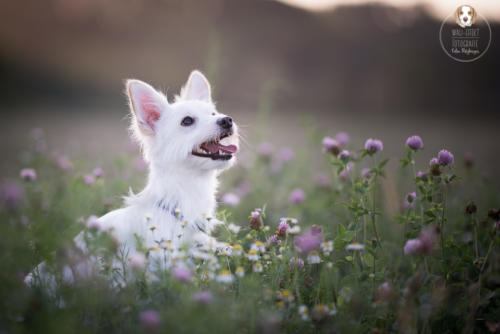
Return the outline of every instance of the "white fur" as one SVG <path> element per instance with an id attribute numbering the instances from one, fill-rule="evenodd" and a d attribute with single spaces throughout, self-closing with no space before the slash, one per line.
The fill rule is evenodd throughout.
<path id="1" fill-rule="evenodd" d="M 475 19 L 475 10 L 470 6 L 466 5 L 462 5 L 457 9 L 456 13 L 457 23 L 458 23 L 460 27 L 464 28 L 469 27 L 474 23 Z"/>
<path id="2" fill-rule="evenodd" d="M 202 143 L 219 136 L 222 130 L 216 121 L 225 115 L 219 113 L 211 99 L 210 85 L 205 77 L 199 71 L 193 71 L 181 93 L 172 104 L 168 102 L 167 97 L 142 81 L 128 80 L 126 84 L 132 114 L 131 131 L 141 145 L 145 160 L 149 163 L 149 176 L 147 184 L 143 191 L 136 195 L 131 194 L 125 201 L 126 207 L 110 212 L 97 220 L 101 230 L 108 231 L 119 243 L 124 252 L 130 254 L 135 252 L 136 241 L 135 234 L 142 238 L 147 247 L 156 246 L 158 241 L 169 242 L 175 249 L 185 243 L 206 244 L 215 242 L 209 235 L 215 222 L 214 217 L 216 206 L 215 194 L 218 185 L 217 176 L 223 170 L 228 168 L 234 163 L 235 157 L 227 161 L 215 160 L 195 156 L 190 153 Z M 220 142 L 226 145 L 238 145 L 237 126 L 233 124 L 234 134 Z M 196 122 L 191 126 L 181 126 L 181 120 L 187 116 L 193 117 Z M 86 250 L 82 233 L 74 240 L 80 249 Z M 31 281 L 32 277 L 28 277 L 27 282 Z M 163 255 L 163 251 L 155 254 Z"/>

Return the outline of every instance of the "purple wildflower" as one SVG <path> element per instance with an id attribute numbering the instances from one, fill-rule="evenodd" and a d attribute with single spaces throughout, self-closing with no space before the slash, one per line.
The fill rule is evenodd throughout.
<path id="1" fill-rule="evenodd" d="M 377 299 L 379 300 L 386 301 L 390 299 L 392 294 L 392 288 L 389 282 L 385 282 L 379 286 L 377 290 Z"/>
<path id="2" fill-rule="evenodd" d="M 353 167 L 353 166 L 352 162 L 350 162 L 346 164 L 346 168 L 345 168 L 340 172 L 339 176 L 341 180 L 345 181 L 349 180 L 351 171 Z"/>
<path id="3" fill-rule="evenodd" d="M 453 154 L 448 151 L 443 149 L 438 154 L 438 163 L 443 166 L 446 166 L 454 163 L 454 158 Z"/>
<path id="4" fill-rule="evenodd" d="M 418 136 L 412 136 L 408 138 L 406 142 L 406 146 L 413 150 L 417 150 L 423 148 L 423 143 L 422 139 Z"/>
<path id="5" fill-rule="evenodd" d="M 295 156 L 295 155 L 294 151 L 290 148 L 288 147 L 284 147 L 279 151 L 279 155 L 278 156 L 280 161 L 283 162 L 288 162 L 292 160 Z"/>
<path id="6" fill-rule="evenodd" d="M 430 255 L 434 252 L 435 246 L 437 242 L 437 234 L 435 226 L 426 226 L 421 232 L 419 236 L 419 239 L 421 243 L 421 248 L 420 252 L 424 255 Z"/>
<path id="7" fill-rule="evenodd" d="M 267 245 L 280 245 L 281 243 L 281 241 L 276 234 L 275 234 L 271 236 L 267 239 L 267 242 L 266 240 Z"/>
<path id="8" fill-rule="evenodd" d="M 370 138 L 366 140 L 365 145 L 365 149 L 368 153 L 373 154 L 375 153 L 383 150 L 383 144 L 381 140 L 375 139 Z"/>
<path id="9" fill-rule="evenodd" d="M 321 228 L 312 226 L 309 230 L 305 231 L 299 236 L 295 237 L 294 242 L 295 247 L 303 254 L 307 254 L 311 251 L 319 248 L 323 239 L 322 232 Z"/>
<path id="10" fill-rule="evenodd" d="M 71 162 L 67 156 L 62 155 L 58 155 L 57 157 L 56 155 L 56 163 L 57 167 L 63 171 L 67 171 L 71 170 L 73 166 Z"/>
<path id="11" fill-rule="evenodd" d="M 274 150 L 272 143 L 268 142 L 263 142 L 259 145 L 258 152 L 259 154 L 264 157 L 270 157 L 272 154 Z"/>
<path id="12" fill-rule="evenodd" d="M 329 176 L 327 174 L 323 173 L 318 173 L 315 178 L 315 182 L 317 186 L 322 187 L 328 187 L 331 185 L 331 181 Z"/>
<path id="13" fill-rule="evenodd" d="M 251 185 L 248 181 L 244 180 L 242 180 L 238 185 L 236 190 L 235 193 L 241 197 L 245 197 L 251 190 Z"/>
<path id="14" fill-rule="evenodd" d="M 254 218 L 259 218 L 261 212 L 256 209 L 256 210 L 251 212 L 251 217 Z"/>
<path id="15" fill-rule="evenodd" d="M 311 234 L 316 235 L 321 235 L 322 233 L 322 227 L 315 224 L 313 225 L 312 225 L 310 229 L 311 233 Z"/>
<path id="16" fill-rule="evenodd" d="M 286 221 L 281 221 L 277 229 L 276 234 L 277 236 L 281 237 L 285 237 L 287 233 L 288 229 L 290 229 L 290 227 Z"/>
<path id="17" fill-rule="evenodd" d="M 192 295 L 191 300 L 194 302 L 201 304 L 206 304 L 204 305 L 211 303 L 213 299 L 213 296 L 211 292 L 209 291 L 202 291 Z"/>
<path id="18" fill-rule="evenodd" d="M 225 205 L 233 207 L 237 206 L 240 202 L 240 200 L 239 196 L 234 193 L 229 192 L 224 194 L 221 199 L 222 203 Z"/>
<path id="19" fill-rule="evenodd" d="M 34 169 L 30 168 L 25 168 L 20 171 L 20 177 L 25 180 L 29 181 L 33 181 L 36 180 L 37 176 L 36 172 Z"/>
<path id="20" fill-rule="evenodd" d="M 406 197 L 406 199 L 409 203 L 413 203 L 413 202 L 416 198 L 416 192 L 410 192 L 412 193 L 408 193 Z"/>
<path id="21" fill-rule="evenodd" d="M 403 209 L 406 210 L 409 208 L 414 206 L 414 204 L 412 201 L 411 203 L 406 200 L 403 203 Z"/>
<path id="22" fill-rule="evenodd" d="M 304 261 L 300 258 L 296 258 L 294 257 L 290 259 L 290 271 L 294 271 L 296 267 L 298 270 L 302 270 L 304 267 Z"/>
<path id="23" fill-rule="evenodd" d="M 84 179 L 85 184 L 89 185 L 89 186 L 94 184 L 95 182 L 95 178 L 92 174 L 88 174 L 83 176 L 83 181 Z"/>
<path id="24" fill-rule="evenodd" d="M 191 271 L 186 265 L 182 264 L 177 264 L 172 270 L 172 274 L 174 278 L 175 279 L 182 282 L 186 282 L 190 281 L 193 277 L 193 275 Z"/>
<path id="25" fill-rule="evenodd" d="M 141 323 L 146 329 L 153 330 L 157 329 L 161 324 L 162 320 L 160 315 L 157 311 L 153 310 L 145 310 L 141 312 L 140 311 L 139 318 Z"/>
<path id="26" fill-rule="evenodd" d="M 418 178 L 425 181 L 426 179 L 427 181 L 427 174 L 425 172 L 419 171 L 417 173 L 417 178 Z"/>
<path id="27" fill-rule="evenodd" d="M 322 141 L 323 151 L 324 153 L 329 152 L 336 156 L 338 155 L 341 149 L 341 145 L 340 144 L 337 140 L 330 137 L 324 137 Z"/>
<path id="28" fill-rule="evenodd" d="M 18 209 L 20 205 L 24 195 L 24 191 L 20 184 L 16 181 L 12 181 L 4 181 L 0 189 L 0 199 L 6 207 L 12 210 Z"/>
<path id="29" fill-rule="evenodd" d="M 364 178 L 370 178 L 371 176 L 371 169 L 369 168 L 363 168 L 361 172 L 361 176 Z"/>
<path id="30" fill-rule="evenodd" d="M 350 155 L 349 151 L 347 150 L 342 150 L 338 156 L 340 160 L 347 161 L 349 159 Z"/>
<path id="31" fill-rule="evenodd" d="M 262 222 L 260 218 L 260 215 L 262 211 L 262 210 L 258 208 L 251 212 L 250 220 L 249 224 L 251 229 L 258 230 L 259 230 L 262 225 Z"/>
<path id="32" fill-rule="evenodd" d="M 418 239 L 409 239 L 406 243 L 404 247 L 404 253 L 410 255 L 414 254 L 423 255 L 430 255 L 434 252 L 435 246 L 437 242 L 437 234 L 435 226 L 426 226 L 421 232 Z"/>
<path id="33" fill-rule="evenodd" d="M 93 175 L 97 178 L 98 178 L 102 177 L 104 173 L 103 169 L 98 167 L 93 170 Z"/>
<path id="34" fill-rule="evenodd" d="M 299 204 L 305 201 L 305 195 L 304 191 L 298 188 L 292 191 L 289 197 L 290 202 L 293 204 Z"/>
<path id="35" fill-rule="evenodd" d="M 439 163 L 438 158 L 434 157 L 429 161 L 429 165 L 431 166 L 438 165 Z"/>
<path id="36" fill-rule="evenodd" d="M 145 268 L 146 264 L 146 258 L 144 254 L 139 252 L 136 252 L 131 255 L 130 255 L 128 259 L 130 263 L 131 268 L 137 270 L 142 270 Z"/>
<path id="37" fill-rule="evenodd" d="M 421 241 L 418 239 L 408 239 L 404 247 L 404 253 L 408 255 L 411 255 L 416 254 L 420 251 L 421 245 Z"/>
<path id="38" fill-rule="evenodd" d="M 347 133 L 343 132 L 339 132 L 335 137 L 336 140 L 342 145 L 347 145 L 349 143 L 350 139 L 349 135 Z"/>
<path id="39" fill-rule="evenodd" d="M 98 220 L 100 218 L 96 217 L 98 216 L 93 215 L 89 216 L 86 223 L 87 223 L 87 227 L 91 230 L 95 230 L 97 231 L 101 229 L 101 225 Z"/>

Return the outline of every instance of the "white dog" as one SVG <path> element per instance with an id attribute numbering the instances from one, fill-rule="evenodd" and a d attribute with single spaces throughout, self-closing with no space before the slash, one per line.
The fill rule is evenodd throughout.
<path id="1" fill-rule="evenodd" d="M 146 247 L 153 247 L 162 242 L 175 250 L 185 243 L 197 246 L 215 242 L 210 235 L 215 220 L 211 219 L 214 215 L 216 207 L 215 195 L 218 183 L 217 176 L 223 170 L 228 168 L 234 163 L 238 142 L 237 127 L 231 118 L 218 112 L 211 98 L 211 90 L 209 82 L 199 71 L 193 71 L 180 94 L 173 103 L 168 102 L 167 97 L 149 85 L 139 80 L 127 80 L 126 91 L 129 98 L 132 120 L 131 128 L 134 136 L 141 145 L 144 158 L 148 162 L 150 171 L 147 185 L 144 190 L 137 195 L 132 195 L 127 198 L 125 207 L 111 212 L 98 219 L 93 225 L 102 231 L 107 231 L 115 238 L 124 254 L 135 254 L 138 235 Z M 76 245 L 85 252 L 85 231 L 75 238 Z M 34 277 L 31 273 L 25 280 L 30 283 Z M 66 270 L 65 276 L 74 276 L 74 269 L 72 273 Z M 150 263 L 154 260 L 155 254 L 153 251 L 150 255 Z M 37 269 L 40 278 L 44 264 Z"/>
<path id="2" fill-rule="evenodd" d="M 467 5 L 463 5 L 459 7 L 458 7 L 455 13 L 456 22 L 460 25 L 459 26 L 463 28 L 472 26 L 476 19 L 476 12 L 473 7 Z"/>

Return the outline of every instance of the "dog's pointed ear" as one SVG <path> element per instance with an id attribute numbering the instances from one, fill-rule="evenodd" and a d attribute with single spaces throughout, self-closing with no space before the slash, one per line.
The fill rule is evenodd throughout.
<path id="1" fill-rule="evenodd" d="M 144 135 L 154 135 L 156 122 L 158 121 L 162 113 L 168 106 L 167 98 L 148 84 L 139 80 L 131 79 L 126 81 L 126 92 L 128 96 L 131 110 L 138 128 Z"/>
<path id="2" fill-rule="evenodd" d="M 186 100 L 199 100 L 207 102 L 211 102 L 211 88 L 207 78 L 200 72 L 194 69 L 191 73 L 185 85 L 181 91 L 181 99 Z"/>

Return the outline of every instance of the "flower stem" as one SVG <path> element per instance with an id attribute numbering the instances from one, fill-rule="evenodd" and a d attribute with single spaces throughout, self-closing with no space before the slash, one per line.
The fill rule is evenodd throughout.
<path id="1" fill-rule="evenodd" d="M 413 158 L 413 154 L 411 157 L 411 163 L 414 180 L 414 183 L 417 177 L 415 165 L 415 161 Z M 423 204 L 421 200 L 419 200 L 420 214 L 422 226 L 423 226 L 424 220 L 423 208 Z M 419 192 L 420 194 L 418 187 L 415 188 L 418 200 Z"/>
<path id="2" fill-rule="evenodd" d="M 375 236 L 378 244 L 381 249 L 383 248 L 381 244 L 379 236 L 376 227 L 376 219 L 375 215 L 376 203 L 376 191 L 377 183 L 378 171 L 377 171 L 374 176 L 374 180 L 372 192 L 372 201 L 371 220 Z M 373 163 L 375 169 L 376 167 L 375 160 L 373 158 Z"/>
<path id="3" fill-rule="evenodd" d="M 442 254 L 443 259 L 444 257 L 444 224 L 446 207 L 447 195 L 447 189 L 445 185 L 445 188 L 443 192 L 443 203 L 441 220 L 440 233 L 441 248 Z"/>
<path id="4" fill-rule="evenodd" d="M 489 245 L 488 250 L 484 259 L 484 261 L 480 269 L 480 276 L 483 271 L 486 264 L 489 256 L 493 247 L 494 240 L 492 240 Z"/>

